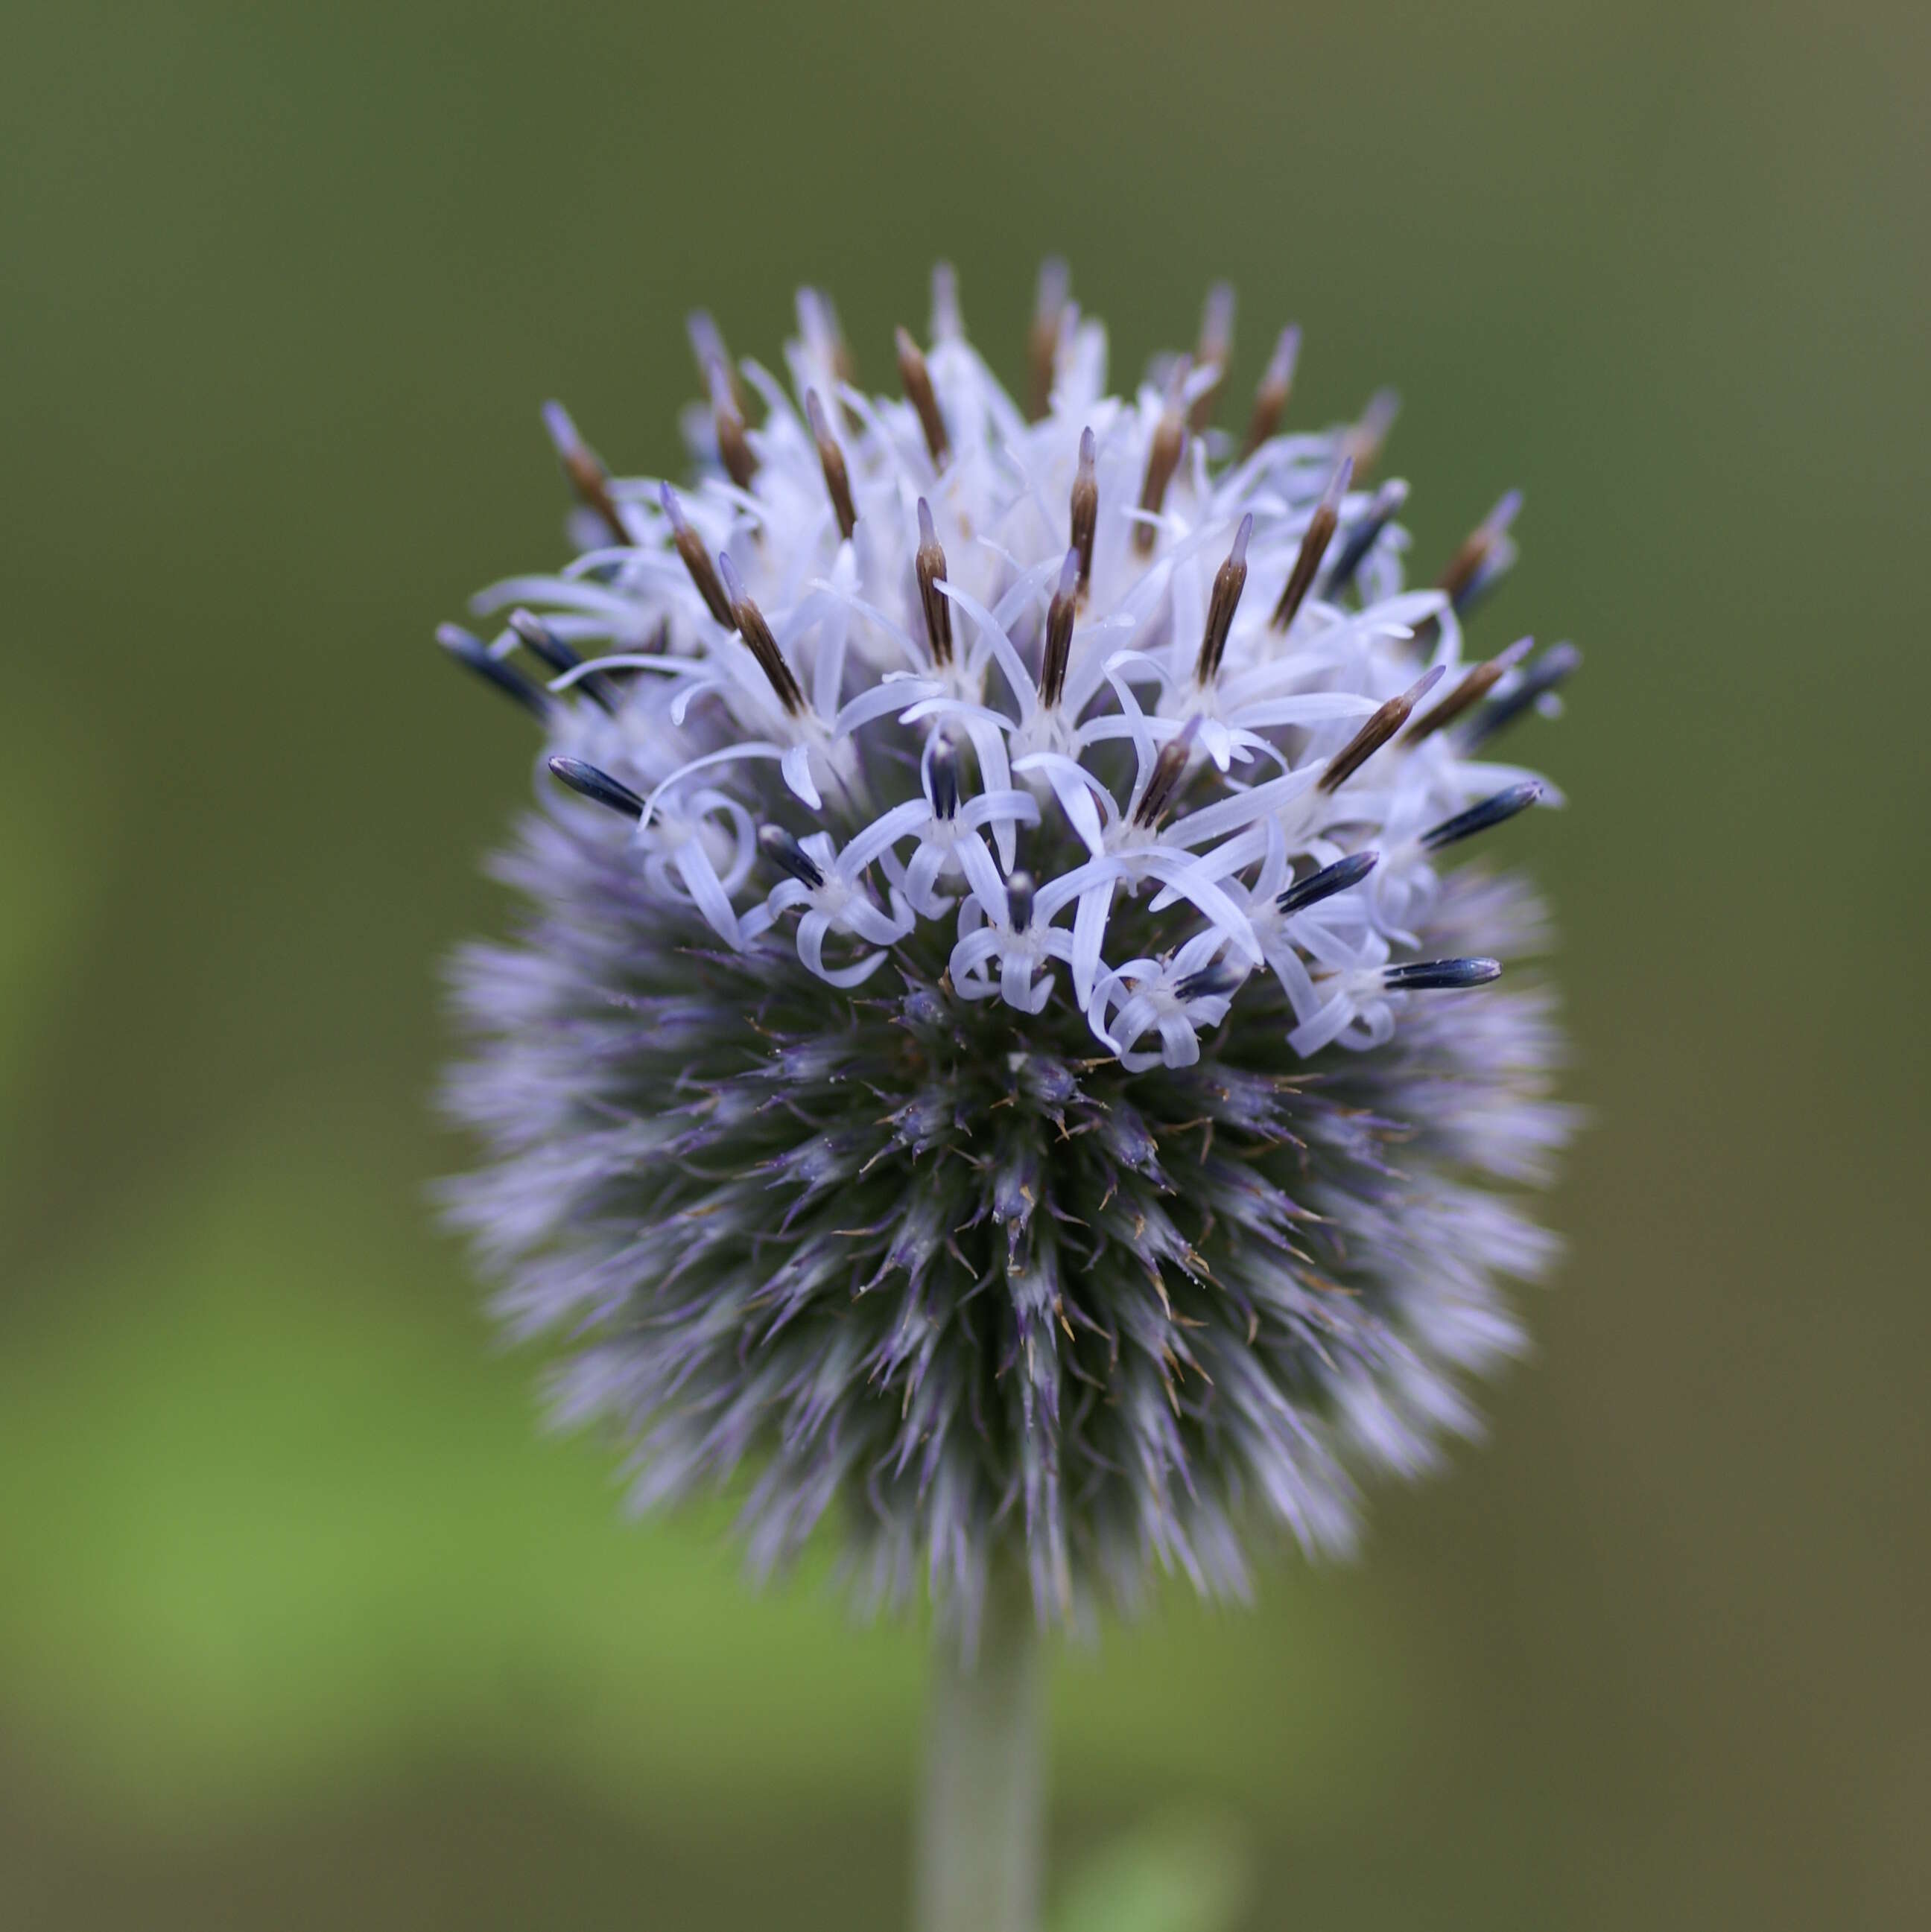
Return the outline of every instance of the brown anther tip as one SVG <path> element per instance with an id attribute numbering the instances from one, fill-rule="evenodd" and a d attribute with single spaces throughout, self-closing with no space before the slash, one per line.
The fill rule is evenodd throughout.
<path id="1" fill-rule="evenodd" d="M 1357 422 L 1342 434 L 1340 451 L 1352 460 L 1357 478 L 1365 479 L 1380 457 L 1401 406 L 1398 394 L 1391 388 L 1377 391 L 1370 399 Z"/>
<path id="2" fill-rule="evenodd" d="M 1204 687 L 1215 678 L 1247 578 L 1246 554 L 1254 524 L 1251 513 L 1242 518 L 1227 556 L 1215 578 L 1195 671 L 1197 682 Z"/>
<path id="3" fill-rule="evenodd" d="M 581 439 L 568 413 L 560 404 L 551 402 L 544 406 L 545 423 L 566 478 L 579 500 L 602 519 L 619 545 L 629 546 L 633 541 L 610 489 L 606 470 Z"/>
<path id="4" fill-rule="evenodd" d="M 735 620 L 725 591 L 701 538 L 686 518 L 675 491 L 665 482 L 659 484 L 658 500 L 671 529 L 674 548 L 711 616 L 727 630 L 736 628 Z"/>
<path id="5" fill-rule="evenodd" d="M 1524 637 L 1491 659 L 1472 667 L 1440 704 L 1410 724 L 1401 740 L 1404 746 L 1419 743 L 1461 716 L 1485 697 L 1503 675 L 1525 656 L 1533 644 L 1533 638 Z"/>
<path id="6" fill-rule="evenodd" d="M 1353 740 L 1332 759 L 1318 782 L 1318 788 L 1332 794 L 1403 728 L 1415 706 L 1443 676 L 1444 667 L 1434 666 L 1406 692 L 1386 701 L 1365 722 Z"/>
<path id="7" fill-rule="evenodd" d="M 855 356 L 842 325 L 835 303 L 828 293 L 821 291 L 818 295 L 828 332 L 830 358 L 833 372 L 839 384 L 855 386 L 857 373 Z"/>
<path id="8" fill-rule="evenodd" d="M 1275 434 L 1290 398 L 1302 334 L 1299 326 L 1291 325 L 1282 331 L 1259 384 L 1242 449 L 1241 460 L 1245 460 Z"/>
<path id="9" fill-rule="evenodd" d="M 1185 446 L 1187 424 L 1181 407 L 1186 382 L 1191 372 L 1191 358 L 1182 357 L 1176 363 L 1169 380 L 1163 410 L 1150 441 L 1139 508 L 1155 518 L 1161 509 L 1167 488 L 1179 466 Z M 1142 556 L 1151 554 L 1158 542 L 1158 529 L 1154 520 L 1143 520 L 1136 523 L 1133 540 L 1136 551 Z"/>
<path id="10" fill-rule="evenodd" d="M 728 384 L 731 403 L 741 418 L 746 413 L 747 403 L 743 388 L 719 328 L 708 311 L 700 309 L 692 311 L 686 318 L 687 334 L 701 378 L 710 386 L 713 369 L 722 369 Z"/>
<path id="11" fill-rule="evenodd" d="M 1041 420 L 1049 413 L 1059 341 L 1068 303 L 1071 280 L 1065 261 L 1059 257 L 1050 257 L 1041 265 L 1033 316 L 1028 334 L 1028 417 L 1032 421 Z"/>
<path id="12" fill-rule="evenodd" d="M 941 666 L 950 664 L 953 654 L 950 601 L 937 587 L 947 579 L 947 565 L 944 550 L 938 541 L 928 502 L 922 497 L 917 502 L 920 541 L 914 557 L 915 574 L 926 625 L 929 646 L 935 663 Z"/>
<path id="13" fill-rule="evenodd" d="M 747 591 L 727 553 L 719 553 L 716 566 L 728 602 L 728 622 L 737 630 L 767 679 L 785 712 L 794 717 L 806 710 L 803 692 L 781 652 L 763 614 Z"/>
<path id="14" fill-rule="evenodd" d="M 1197 434 L 1204 430 L 1211 420 L 1213 407 L 1224 382 L 1233 347 L 1236 298 L 1232 285 L 1222 280 L 1211 286 L 1203 307 L 1200 332 L 1194 358 L 1197 366 L 1212 371 L 1212 380 L 1195 398 L 1189 412 L 1189 427 Z"/>
<path id="15" fill-rule="evenodd" d="M 1449 609 L 1460 610 L 1465 598 L 1482 574 L 1497 545 L 1501 543 L 1521 505 L 1520 493 L 1514 490 L 1507 493 L 1464 542 L 1443 571 L 1435 587 L 1445 594 Z M 1418 652 L 1426 652 L 1441 633 L 1442 614 L 1433 614 L 1422 620 L 1416 628 L 1411 647 Z"/>
<path id="16" fill-rule="evenodd" d="M 1096 441 L 1090 426 L 1083 431 L 1070 507 L 1070 541 L 1079 558 L 1077 588 L 1079 598 L 1083 602 L 1090 586 L 1096 531 L 1098 500 L 1096 466 Z"/>
<path id="17" fill-rule="evenodd" d="M 1189 764 L 1198 729 L 1198 718 L 1193 718 L 1159 750 L 1143 793 L 1132 810 L 1131 823 L 1149 830 L 1157 826 L 1171 804 Z"/>
<path id="18" fill-rule="evenodd" d="M 925 357 L 908 331 L 902 326 L 895 330 L 895 340 L 898 364 L 905 393 L 917 416 L 929 453 L 935 470 L 942 469 L 949 455 L 949 440 Z"/>
<path id="19" fill-rule="evenodd" d="M 1520 494 L 1512 490 L 1506 494 L 1488 514 L 1464 541 L 1437 580 L 1437 587 L 1447 594 L 1452 603 L 1458 603 L 1512 522 L 1520 507 Z"/>
<path id="20" fill-rule="evenodd" d="M 1070 658 L 1071 643 L 1080 598 L 1080 554 L 1077 544 L 1068 550 L 1047 615 L 1038 687 L 1041 706 L 1050 712 L 1062 701 Z"/>
<path id="21" fill-rule="evenodd" d="M 1236 296 L 1232 284 L 1220 280 L 1210 286 L 1203 305 L 1201 328 L 1195 360 L 1200 364 L 1224 364 L 1233 350 Z"/>
<path id="22" fill-rule="evenodd" d="M 739 488 L 748 490 L 758 470 L 758 459 L 748 443 L 745 422 L 727 366 L 716 361 L 710 364 L 708 376 L 713 424 L 720 460 L 728 475 Z"/>
<path id="23" fill-rule="evenodd" d="M 1343 454 L 1324 488 L 1320 502 L 1322 506 L 1338 514 L 1353 479 L 1355 466 L 1352 456 Z"/>
<path id="24" fill-rule="evenodd" d="M 800 330 L 806 351 L 836 382 L 848 385 L 856 382 L 855 364 L 830 298 L 816 287 L 804 286 L 796 292 L 796 310 Z"/>
<path id="25" fill-rule="evenodd" d="M 1276 632 L 1284 634 L 1290 627 L 1313 585 L 1338 526 L 1339 510 L 1353 472 L 1352 459 L 1344 455 L 1331 477 L 1307 528 L 1301 546 L 1269 622 Z"/>
<path id="26" fill-rule="evenodd" d="M 807 389 L 805 400 L 806 416 L 821 460 L 821 469 L 842 539 L 850 539 L 855 526 L 857 514 L 845 458 L 836 441 L 816 389 Z"/>

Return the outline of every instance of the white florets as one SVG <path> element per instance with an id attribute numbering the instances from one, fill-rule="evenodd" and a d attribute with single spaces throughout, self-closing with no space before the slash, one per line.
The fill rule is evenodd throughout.
<path id="1" fill-rule="evenodd" d="M 730 369 L 707 317 L 692 323 L 713 403 L 686 426 L 713 475 L 683 500 L 666 483 L 611 482 L 554 405 L 551 432 L 584 501 L 586 551 L 561 575 L 503 584 L 479 607 L 541 604 L 553 638 L 590 662 L 563 672 L 553 691 L 623 675 L 625 701 L 558 715 L 557 748 L 635 788 L 640 861 L 657 884 L 674 880 L 725 945 L 738 949 L 791 918 L 799 958 L 831 986 L 856 986 L 920 922 L 950 923 L 952 983 L 1032 1015 L 1057 998 L 1084 1012 L 1099 1049 L 1191 1064 L 1199 1030 L 1223 1022 L 1228 996 L 1185 997 L 1175 988 L 1217 962 L 1230 980 L 1271 970 L 1293 1003 L 1297 1052 L 1385 1041 L 1407 994 L 1380 970 L 1424 922 L 1436 887 L 1426 833 L 1527 776 L 1472 757 L 1467 729 L 1427 730 L 1426 698 L 1467 678 L 1454 608 L 1506 565 L 1512 496 L 1472 536 L 1446 590 L 1401 589 L 1402 485 L 1350 488 L 1353 455 L 1369 454 L 1385 422 L 1321 434 L 1266 435 L 1237 461 L 1216 465 L 1227 440 L 1188 424 L 1224 370 L 1181 358 L 1127 400 L 1106 394 L 1104 332 L 1067 307 L 1054 320 L 1049 408 L 1030 422 L 962 335 L 950 276 L 940 273 L 929 352 L 899 338 L 907 400 L 866 395 L 842 377 L 845 353 L 825 301 L 802 295 L 787 389 L 755 361 Z M 808 824 L 796 845 L 818 875 L 754 884 L 757 764 L 770 764 Z M 1297 875 L 1370 851 L 1380 856 L 1366 887 L 1293 914 L 1277 903 Z M 1157 957 L 1109 957 L 1109 928 L 1122 896 L 1170 908 L 1170 944 Z M 1289 332 L 1262 381 L 1277 417 L 1298 339 Z M 1203 346 L 1224 356 L 1231 313 L 1224 293 L 1203 326 Z M 1018 865 L 1032 872 L 1026 915 L 1015 920 L 1005 880 Z M 919 772 L 917 794 L 879 786 L 893 759 Z M 1500 699 L 1525 674 L 1509 658 L 1493 682 Z M 736 398 L 761 398 L 763 422 L 747 429 Z M 519 640 L 512 628 L 487 647 L 500 662 Z"/>

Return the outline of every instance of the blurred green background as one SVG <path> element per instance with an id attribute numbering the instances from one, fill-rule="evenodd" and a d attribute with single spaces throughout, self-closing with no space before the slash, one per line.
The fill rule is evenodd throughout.
<path id="1" fill-rule="evenodd" d="M 311 7 L 65 0 L 0 23 L 0 417 L 7 679 L 0 748 L 0 1918 L 22 1927 L 893 1926 L 899 1916 L 921 1660 L 916 1634 L 853 1630 L 816 1576 L 754 1600 L 711 1521 L 626 1528 L 601 1454 L 536 1436 L 530 1363 L 497 1353 L 458 1257 L 428 1224 L 424 1182 L 461 1156 L 429 1121 L 440 956 L 503 910 L 474 868 L 527 785 L 526 734 L 431 649 L 431 627 L 496 573 L 560 557 L 562 494 L 536 407 L 559 394 L 620 468 L 674 466 L 687 306 L 708 302 L 739 350 L 774 357 L 800 278 L 833 290 L 868 377 L 889 385 L 890 325 L 923 322 L 931 258 L 955 260 L 974 335 L 1015 378 L 1037 259 L 1061 248 L 1129 378 L 1156 346 L 1189 340 L 1210 277 L 1239 284 L 1242 392 L 1284 320 L 1308 328 L 1296 421 L 1333 421 L 1387 380 L 1407 398 L 1389 466 L 1414 478 L 1419 559 L 1438 560 L 1507 484 L 1525 489 L 1524 559 L 1476 637 L 1575 635 L 1588 655 L 1566 723 L 1527 728 L 1575 807 L 1510 835 L 1557 897 L 1590 1132 L 1551 1208 L 1574 1257 L 1532 1312 L 1542 1352 L 1494 1400 L 1493 1439 L 1428 1490 L 1386 1498 L 1363 1566 L 1274 1574 L 1254 1616 L 1166 1610 L 1056 1668 L 1055 1834 L 1062 1853 L 1199 1819 L 1251 1858 L 1251 1927 L 1899 1926 L 1931 1898 L 1926 1223 L 1926 646 L 1908 593 L 1926 522 L 1927 21 L 1920 7 L 1500 0 L 1344 10 L 1248 5 L 521 6 L 428 0 Z"/>

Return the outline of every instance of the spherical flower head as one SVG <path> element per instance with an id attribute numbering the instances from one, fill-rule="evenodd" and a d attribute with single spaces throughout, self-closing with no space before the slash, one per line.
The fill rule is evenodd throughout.
<path id="1" fill-rule="evenodd" d="M 1215 1594 L 1245 1591 L 1253 1550 L 1283 1528 L 1312 1553 L 1349 1546 L 1364 1476 L 1419 1472 L 1474 1420 L 1465 1390 L 1521 1345 L 1502 1283 L 1542 1273 L 1552 1246 L 1518 1208 L 1569 1129 L 1548 1094 L 1561 1043 L 1544 993 L 1488 982 L 1540 938 L 1540 908 L 1522 884 L 1455 862 L 1520 812 L 1558 802 L 1536 774 L 1491 760 L 1500 733 L 1553 698 L 1572 650 L 1464 657 L 1461 618 L 1511 558 L 1506 498 L 1427 590 L 1404 588 L 1403 484 L 1371 481 L 1392 404 L 1330 432 L 1282 434 L 1299 333 L 1280 338 L 1239 440 L 1212 427 L 1233 341 L 1231 296 L 1215 291 L 1195 356 L 1170 358 L 1131 398 L 1107 394 L 1104 333 L 1074 308 L 1057 266 L 1043 276 L 1022 407 L 967 342 L 950 272 L 937 276 L 929 345 L 897 333 L 898 396 L 864 393 L 829 302 L 802 293 L 786 384 L 693 319 L 705 398 L 686 419 L 699 473 L 690 487 L 612 478 L 560 408 L 548 420 L 578 504 L 572 562 L 484 594 L 493 636 L 446 627 L 444 646 L 541 722 L 539 806 L 499 869 L 530 907 L 515 939 L 464 952 L 455 979 L 473 1048 L 448 1093 L 488 1159 L 450 1192 L 515 1334 L 555 1337 L 557 1413 L 614 1430 L 640 1504 L 731 1486 L 755 1566 L 780 1564 L 830 1523 L 861 1598 L 899 1604 L 924 1587 L 969 1627 L 996 1562 L 1023 1562 L 1044 1618 L 1137 1604 L 1158 1568 Z"/>

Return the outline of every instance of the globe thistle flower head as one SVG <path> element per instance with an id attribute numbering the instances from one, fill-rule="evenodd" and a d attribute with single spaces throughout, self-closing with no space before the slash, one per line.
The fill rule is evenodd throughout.
<path id="1" fill-rule="evenodd" d="M 1512 1191 L 1545 1180 L 1570 1122 L 1548 1094 L 1561 1043 L 1544 992 L 1490 982 L 1542 938 L 1539 906 L 1520 881 L 1456 862 L 1555 792 L 1497 754 L 1526 711 L 1551 710 L 1573 650 L 1467 652 L 1461 621 L 1508 566 L 1516 500 L 1505 497 L 1428 589 L 1406 587 L 1405 483 L 1372 481 L 1392 400 L 1322 433 L 1283 430 L 1300 338 L 1278 338 L 1238 440 L 1212 426 L 1233 352 L 1232 293 L 1212 292 L 1194 354 L 1166 358 L 1131 396 L 1107 393 L 1106 339 L 1054 262 L 1042 274 L 1019 404 L 968 341 L 950 272 L 936 275 L 927 340 L 896 332 L 897 394 L 867 394 L 828 299 L 803 291 L 784 381 L 692 318 L 704 399 L 686 416 L 694 481 L 616 478 L 554 404 L 546 421 L 577 504 L 566 567 L 500 584 L 476 600 L 485 632 L 445 627 L 445 647 L 539 721 L 538 806 L 498 869 L 530 907 L 515 938 L 465 950 L 454 975 L 473 1048 L 448 1094 L 488 1159 L 450 1190 L 513 1334 L 557 1338 L 557 1412 L 614 1430 L 640 1505 L 732 1488 L 755 1565 L 782 1564 L 829 1522 L 861 1598 L 899 1604 L 923 1586 L 969 1628 L 996 1562 L 1022 1561 L 1046 1618 L 1137 1604 L 1156 1570 L 1237 1595 L 1272 1532 L 1320 1553 L 1350 1546 L 1364 1478 L 1420 1472 L 1474 1420 L 1466 1388 L 1521 1346 L 1502 1283 L 1539 1275 L 1552 1252 Z"/>

